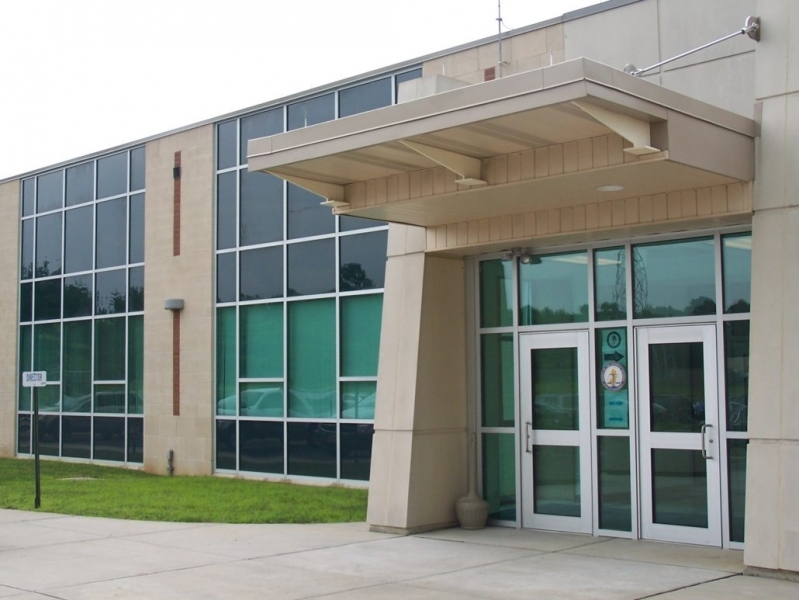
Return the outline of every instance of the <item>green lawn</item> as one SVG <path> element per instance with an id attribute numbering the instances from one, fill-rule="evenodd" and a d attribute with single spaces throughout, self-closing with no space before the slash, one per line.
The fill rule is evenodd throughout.
<path id="1" fill-rule="evenodd" d="M 164 477 L 121 468 L 41 460 L 41 511 L 75 515 L 181 522 L 259 523 L 311 523 L 364 521 L 366 514 L 367 490 L 338 487 L 320 487 L 216 477 Z M 34 461 L 20 459 L 0 459 L 0 508 L 34 510 Z"/>

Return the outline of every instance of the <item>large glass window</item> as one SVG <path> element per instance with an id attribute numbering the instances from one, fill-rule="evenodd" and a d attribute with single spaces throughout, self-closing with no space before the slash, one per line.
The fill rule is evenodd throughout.
<path id="1" fill-rule="evenodd" d="M 724 309 L 726 313 L 750 312 L 751 290 L 751 263 L 752 241 L 751 233 L 722 236 L 722 246 Z"/>
<path id="2" fill-rule="evenodd" d="M 392 102 L 392 86 L 390 77 L 381 79 L 349 88 L 342 90 L 339 94 L 339 117 L 345 117 L 390 105 Z"/>
<path id="3" fill-rule="evenodd" d="M 241 170 L 240 195 L 241 202 L 240 211 L 241 217 L 240 246 L 273 242 L 283 239 L 283 181 L 269 174 Z"/>
<path id="4" fill-rule="evenodd" d="M 386 260 L 387 230 L 357 235 L 340 237 L 340 292 L 380 288 L 384 287 Z"/>
<path id="5" fill-rule="evenodd" d="M 521 325 L 534 325 L 556 323 L 584 322 L 588 320 L 588 269 L 587 253 L 582 251 L 560 254 L 529 257 L 529 263 L 520 262 L 519 273 L 519 285 Z"/>
<path id="6" fill-rule="evenodd" d="M 288 108 L 288 129 L 291 130 L 313 125 L 334 119 L 335 117 L 335 97 L 332 93 L 321 96 L 289 105 Z"/>
<path id="7" fill-rule="evenodd" d="M 93 246 L 92 242 L 93 236 L 94 206 L 86 206 L 65 212 L 65 228 L 64 269 L 65 273 L 70 273 L 91 270 L 93 266 Z"/>

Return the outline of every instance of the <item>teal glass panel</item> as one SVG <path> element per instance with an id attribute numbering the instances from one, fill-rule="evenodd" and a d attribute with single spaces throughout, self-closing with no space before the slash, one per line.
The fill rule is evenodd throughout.
<path id="1" fill-rule="evenodd" d="M 61 385 L 48 385 L 35 389 L 38 394 L 39 412 L 58 412 L 60 407 Z"/>
<path id="2" fill-rule="evenodd" d="M 240 416 L 247 416 L 272 417 L 283 417 L 284 413 L 284 404 L 283 383 L 250 382 L 240 384 Z"/>
<path id="3" fill-rule="evenodd" d="M 293 302 L 289 304 L 288 356 L 288 395 L 289 417 L 308 417 L 331 418 L 336 416 L 336 311 L 334 298 L 317 300 Z M 293 439 L 290 431 L 289 442 Z M 291 451 L 289 457 L 291 463 Z"/>
<path id="4" fill-rule="evenodd" d="M 383 298 L 379 293 L 375 295 L 341 297 L 341 375 L 367 377 L 377 375 L 382 314 Z"/>
<path id="5" fill-rule="evenodd" d="M 631 531 L 632 514 L 631 505 L 630 449 L 628 437 L 619 437 L 599 436 L 597 440 L 598 449 L 599 523 L 599 528 L 620 531 Z"/>
<path id="6" fill-rule="evenodd" d="M 217 308 L 216 365 L 216 415 L 235 415 L 237 406 L 236 386 L 237 382 L 236 373 L 237 369 L 236 348 L 236 307 Z"/>
<path id="7" fill-rule="evenodd" d="M 63 351 L 64 355 L 63 396 L 63 411 L 68 412 L 91 412 L 92 372 L 92 320 L 72 321 L 63 323 Z"/>
<path id="8" fill-rule="evenodd" d="M 724 313 L 741 313 L 750 311 L 751 295 L 751 263 L 752 241 L 751 233 L 722 236 L 722 250 L 724 309 Z"/>
<path id="9" fill-rule="evenodd" d="M 533 450 L 533 493 L 534 511 L 538 514 L 577 517 L 581 516 L 580 459 L 580 448 L 572 446 L 556 446 L 534 445 Z"/>
<path id="10" fill-rule="evenodd" d="M 125 331 L 127 321 L 124 317 L 114 318 L 98 319 L 94 321 L 95 325 L 95 342 L 94 346 L 95 360 L 94 364 L 95 372 L 94 377 L 96 381 L 125 381 L 126 362 L 125 358 L 126 342 Z"/>
<path id="11" fill-rule="evenodd" d="M 499 260 L 480 261 L 480 311 L 481 327 L 494 327 L 511 326 L 513 322 L 512 268 L 514 262 Z"/>
<path id="12" fill-rule="evenodd" d="M 651 449 L 652 469 L 652 519 L 654 523 L 689 527 L 704 528 L 708 527 L 708 506 L 706 461 L 699 450 Z"/>
<path id="13" fill-rule="evenodd" d="M 94 412 L 99 413 L 124 413 L 126 408 L 125 389 L 125 385 L 113 384 L 102 384 L 94 386 Z"/>
<path id="14" fill-rule="evenodd" d="M 623 247 L 595 250 L 594 253 L 595 317 L 597 321 L 621 320 L 626 318 L 626 253 Z"/>
<path id="15" fill-rule="evenodd" d="M 483 433 L 482 438 L 483 462 L 483 496 L 489 505 L 489 518 L 516 522 L 516 456 L 515 437 L 513 433 Z"/>
<path id="16" fill-rule="evenodd" d="M 481 366 L 482 422 L 483 426 L 490 427 L 514 426 L 515 421 L 514 351 L 513 336 L 510 332 L 501 334 L 485 334 L 480 336 L 481 346 Z"/>
<path id="17" fill-rule="evenodd" d="M 633 247 L 633 301 L 635 318 L 652 318 L 701 315 L 711 315 L 716 313 L 715 273 L 714 259 L 715 249 L 713 238 L 702 238 L 693 240 L 664 242 L 640 245 Z"/>
<path id="18" fill-rule="evenodd" d="M 519 263 L 519 300 L 521 325 L 532 325 L 558 323 L 587 322 L 588 318 L 588 274 L 587 251 L 540 256 L 534 255 L 528 264 Z"/>
<path id="19" fill-rule="evenodd" d="M 750 336 L 750 321 L 729 321 L 724 324 L 726 403 L 727 431 L 746 431 L 748 420 L 749 358 Z"/>
<path id="20" fill-rule="evenodd" d="M 143 365 L 144 355 L 143 344 L 144 340 L 143 321 L 143 316 L 130 316 L 128 320 L 128 414 L 143 414 Z"/>
<path id="21" fill-rule="evenodd" d="M 18 404 L 20 412 L 30 410 L 31 404 L 31 388 L 22 387 L 22 373 L 31 370 L 31 366 L 32 360 L 31 356 L 32 348 L 32 327 L 29 325 L 20 326 L 19 357 L 19 399 Z"/>
<path id="22" fill-rule="evenodd" d="M 579 430 L 579 393 L 577 348 L 536 349 L 531 351 L 530 358 L 532 370 L 533 401 L 533 428 L 540 430 Z"/>
<path id="23" fill-rule="evenodd" d="M 240 376 L 248 378 L 283 378 L 283 303 L 271 304 L 248 305 L 240 307 Z"/>
<path id="24" fill-rule="evenodd" d="M 652 432 L 699 432 L 705 421 L 704 371 L 703 344 L 699 342 L 684 342 L 686 343 L 649 344 L 650 406 L 650 424 Z"/>
<path id="25" fill-rule="evenodd" d="M 340 479 L 348 480 L 369 481 L 372 452 L 372 440 L 374 432 L 374 426 L 369 423 L 355 423 L 347 424 L 341 423 L 339 427 L 340 453 Z"/>
<path id="26" fill-rule="evenodd" d="M 746 481 L 747 449 L 748 440 L 742 439 L 730 439 L 727 441 L 728 447 L 728 474 L 729 496 L 729 519 L 730 541 L 744 543 L 745 503 Z"/>
<path id="27" fill-rule="evenodd" d="M 341 383 L 341 413 L 340 415 L 342 419 L 361 419 L 370 420 L 374 419 L 375 409 L 376 387 L 376 381 L 357 382 L 349 381 Z"/>
<path id="28" fill-rule="evenodd" d="M 601 429 L 629 429 L 629 386 L 627 332 L 627 328 L 621 328 L 596 329 L 597 397 L 597 427 Z"/>
<path id="29" fill-rule="evenodd" d="M 34 326 L 34 353 L 33 370 L 38 371 L 47 371 L 47 381 L 60 381 L 61 324 L 58 323 L 39 325 Z"/>

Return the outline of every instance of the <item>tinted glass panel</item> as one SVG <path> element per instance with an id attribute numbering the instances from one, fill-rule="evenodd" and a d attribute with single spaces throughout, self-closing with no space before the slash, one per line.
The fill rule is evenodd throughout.
<path id="1" fill-rule="evenodd" d="M 336 386 L 335 301 L 331 299 L 317 300 L 289 303 L 288 360 L 288 400 L 290 417 L 336 417 Z"/>
<path id="2" fill-rule="evenodd" d="M 334 233 L 335 219 L 330 208 L 321 205 L 323 198 L 293 184 L 287 184 L 287 207 L 288 235 L 290 239 Z"/>
<path id="3" fill-rule="evenodd" d="M 236 302 L 236 252 L 217 255 L 217 302 Z"/>
<path id="4" fill-rule="evenodd" d="M 94 358 L 95 380 L 102 381 L 116 381 L 125 379 L 125 317 L 120 318 L 109 318 L 95 320 L 95 331 Z"/>
<path id="5" fill-rule="evenodd" d="M 513 299 L 512 286 L 512 261 L 491 260 L 480 262 L 480 311 L 482 327 L 512 326 Z"/>
<path id="6" fill-rule="evenodd" d="M 23 181 L 22 186 L 22 216 L 29 216 L 34 214 L 35 198 L 35 180 L 32 178 Z"/>
<path id="7" fill-rule="evenodd" d="M 217 169 L 225 169 L 237 165 L 237 121 L 230 121 L 217 125 Z"/>
<path id="8" fill-rule="evenodd" d="M 144 221 L 145 215 L 144 194 L 137 194 L 130 197 L 130 229 L 129 233 L 130 237 L 130 251 L 129 262 L 132 263 L 144 262 Z"/>
<path id="9" fill-rule="evenodd" d="M 536 349 L 531 351 L 532 382 L 533 388 L 533 428 L 541 430 L 577 430 L 579 426 L 579 393 L 577 348 L 554 348 L 552 349 Z"/>
<path id="10" fill-rule="evenodd" d="M 33 284 L 29 282 L 27 283 L 22 283 L 20 287 L 20 322 L 28 322 L 32 320 L 33 308 L 32 304 L 33 298 Z"/>
<path id="11" fill-rule="evenodd" d="M 47 377 L 48 381 L 60 381 L 60 375 L 61 325 L 57 323 L 42 325 L 36 325 L 34 328 L 34 355 L 33 370 L 40 371 L 47 371 Z"/>
<path id="12" fill-rule="evenodd" d="M 414 79 L 422 78 L 422 69 L 418 68 L 408 72 L 396 75 L 396 96 L 395 101 L 397 101 L 399 97 L 399 92 L 401 83 Z"/>
<path id="13" fill-rule="evenodd" d="M 341 383 L 341 419 L 374 419 L 375 402 L 376 394 L 376 381 L 355 382 L 350 381 Z"/>
<path id="14" fill-rule="evenodd" d="M 38 389 L 38 395 L 39 410 L 43 412 L 55 412 L 59 411 L 60 405 L 60 398 L 61 394 L 59 385 L 48 385 Z"/>
<path id="15" fill-rule="evenodd" d="M 334 94 L 330 93 L 319 97 L 294 104 L 288 106 L 288 129 L 291 130 L 300 128 L 331 120 L 335 118 L 334 102 Z"/>
<path id="16" fill-rule="evenodd" d="M 272 417 L 282 418 L 284 415 L 284 396 L 282 383 L 268 383 L 260 382 L 258 383 L 242 383 L 240 386 L 240 416 L 247 416 Z"/>
<path id="17" fill-rule="evenodd" d="M 144 356 L 143 341 L 143 316 L 132 316 L 128 318 L 128 396 L 127 401 L 129 414 L 143 414 L 143 360 Z"/>
<path id="18" fill-rule="evenodd" d="M 91 270 L 93 265 L 93 246 L 94 232 L 93 228 L 94 212 L 93 205 L 65 211 L 65 227 L 64 272 L 68 273 Z"/>
<path id="19" fill-rule="evenodd" d="M 61 171 L 60 171 L 37 177 L 37 212 L 42 213 L 62 207 L 63 183 L 63 175 Z"/>
<path id="20" fill-rule="evenodd" d="M 105 268 L 125 264 L 127 256 L 127 202 L 125 198 L 121 198 L 97 204 L 96 245 L 96 268 Z"/>
<path id="21" fill-rule="evenodd" d="M 294 296 L 329 293 L 335 292 L 336 287 L 335 258 L 335 242 L 333 238 L 288 245 L 288 296 Z"/>
<path id="22" fill-rule="evenodd" d="M 236 389 L 236 307 L 217 309 L 216 362 L 216 374 L 217 390 L 216 395 L 218 415 L 235 415 L 237 406 Z"/>
<path id="23" fill-rule="evenodd" d="M 127 461 L 140 463 L 143 462 L 143 419 L 139 418 L 131 418 L 127 420 L 128 435 L 127 442 Z"/>
<path id="24" fill-rule="evenodd" d="M 29 454 L 32 452 L 31 447 L 31 434 L 32 430 L 31 423 L 31 415 L 26 414 L 24 415 L 19 415 L 18 420 L 18 442 L 17 449 L 20 454 Z"/>
<path id="25" fill-rule="evenodd" d="M 130 190 L 141 190 L 145 188 L 145 148 L 142 147 L 131 150 L 130 155 Z"/>
<path id="26" fill-rule="evenodd" d="M 288 474 L 293 475 L 299 475 L 331 478 L 335 478 L 337 474 L 336 461 L 336 423 L 288 423 Z"/>
<path id="27" fill-rule="evenodd" d="M 56 415 L 50 415 L 48 416 L 40 416 L 38 421 L 39 425 L 39 449 L 41 455 L 50 456 L 58 456 L 60 448 L 60 418 Z"/>
<path id="28" fill-rule="evenodd" d="M 125 417 L 96 417 L 93 419 L 94 429 L 94 459 L 99 460 L 124 461 L 125 457 Z"/>
<path id="29" fill-rule="evenodd" d="M 383 107 L 388 106 L 392 103 L 392 92 L 391 77 L 382 79 L 346 89 L 339 92 L 339 116 L 344 117 Z"/>
<path id="30" fill-rule="evenodd" d="M 554 446 L 534 445 L 533 450 L 533 492 L 535 513 L 540 514 L 579 517 L 581 513 L 580 458 L 580 448 L 569 446 Z"/>
<path id="31" fill-rule="evenodd" d="M 71 206 L 91 201 L 94 199 L 94 163 L 90 162 L 72 167 L 66 169 L 66 205 Z"/>
<path id="32" fill-rule="evenodd" d="M 241 377 L 250 378 L 283 378 L 283 302 L 274 304 L 248 305 L 240 307 L 240 319 L 241 323 L 240 340 L 241 349 L 240 368 Z"/>
<path id="33" fill-rule="evenodd" d="M 239 299 L 243 301 L 250 300 L 278 298 L 283 296 L 283 245 L 243 251 L 240 252 L 240 290 Z"/>
<path id="34" fill-rule="evenodd" d="M 525 325 L 556 323 L 583 322 L 588 321 L 588 291 L 587 252 L 574 252 L 563 254 L 531 257 L 530 264 L 519 263 L 520 324 Z"/>
<path id="35" fill-rule="evenodd" d="M 85 316 L 91 316 L 93 303 L 93 277 L 90 273 L 82 276 L 68 277 L 64 278 L 64 318 L 69 318 Z"/>
<path id="36" fill-rule="evenodd" d="M 247 142 L 252 139 L 274 135 L 283 131 L 283 108 L 272 110 L 241 118 L 240 164 L 247 164 Z"/>
<path id="37" fill-rule="evenodd" d="M 216 469 L 236 470 L 237 428 L 237 421 L 233 420 L 216 420 Z"/>
<path id="38" fill-rule="evenodd" d="M 240 187 L 241 201 L 241 228 L 239 245 L 244 246 L 283 240 L 283 181 L 272 175 L 263 173 L 244 170 L 240 172 L 241 178 Z"/>
<path id="39" fill-rule="evenodd" d="M 284 446 L 284 431 L 282 422 L 248 421 L 241 421 L 239 425 L 240 444 L 239 449 L 239 470 L 247 471 L 282 474 L 284 470 L 283 450 Z"/>
<path id="40" fill-rule="evenodd" d="M 345 297 L 340 299 L 341 309 L 341 376 L 376 376 L 377 372 L 380 343 L 380 339 L 383 299 L 382 294 Z"/>
<path id="41" fill-rule="evenodd" d="M 596 333 L 596 343 L 597 379 L 596 383 L 597 395 L 597 426 L 601 429 L 629 429 L 629 383 L 627 335 L 626 327 L 598 329 Z"/>
<path id="42" fill-rule="evenodd" d="M 596 320 L 601 321 L 626 319 L 626 253 L 623 247 L 598 250 L 594 251 L 594 272 Z"/>
<path id="43" fill-rule="evenodd" d="M 34 242 L 34 219 L 29 219 L 22 222 L 21 229 L 21 258 L 20 273 L 21 279 L 28 279 L 33 276 Z"/>
<path id="44" fill-rule="evenodd" d="M 236 214 L 237 208 L 236 193 L 236 181 L 237 175 L 234 171 L 218 175 L 217 180 L 217 248 L 222 249 L 235 247 L 236 243 Z"/>
<path id="45" fill-rule="evenodd" d="M 94 385 L 94 411 L 98 413 L 125 413 L 126 404 L 125 389 L 125 385 Z"/>
<path id="46" fill-rule="evenodd" d="M 124 313 L 126 310 L 126 294 L 127 290 L 126 269 L 120 269 L 118 270 L 101 272 L 96 274 L 96 293 L 95 314 L 100 315 Z"/>
<path id="47" fill-rule="evenodd" d="M 364 423 L 362 424 L 340 424 L 340 446 L 341 458 L 340 475 L 341 479 L 369 481 L 372 451 L 372 439 L 374 431 L 373 425 Z"/>
<path id="48" fill-rule="evenodd" d="M 649 344 L 650 396 L 651 430 L 657 432 L 699 432 L 705 421 L 704 373 L 703 342 L 684 342 L 686 343 Z"/>
<path id="49" fill-rule="evenodd" d="M 631 491 L 629 439 L 625 437 L 612 437 L 602 436 L 597 438 L 598 449 L 599 517 L 599 528 L 621 531 L 631 531 Z"/>
<path id="50" fill-rule="evenodd" d="M 516 456 L 515 439 L 513 434 L 503 434 L 483 433 L 482 437 L 483 441 L 483 497 L 489 504 L 489 518 L 510 521 L 516 521 L 516 487 L 515 464 Z"/>
<path id="51" fill-rule="evenodd" d="M 64 323 L 63 328 L 64 371 L 63 378 L 63 411 L 68 412 L 91 412 L 92 372 L 92 320 L 85 320 Z"/>
<path id="52" fill-rule="evenodd" d="M 31 392 L 31 388 L 22 387 L 22 378 L 21 373 L 31 370 L 32 352 L 32 327 L 29 325 L 25 326 L 21 326 L 19 332 L 20 337 L 19 346 L 19 392 L 19 410 L 30 410 Z"/>
<path id="53" fill-rule="evenodd" d="M 97 162 L 97 198 L 100 199 L 121 194 L 127 192 L 127 162 L 128 158 L 127 153 L 122 153 L 99 159 Z"/>
<path id="54" fill-rule="evenodd" d="M 62 231 L 62 213 L 36 218 L 37 227 L 36 238 L 36 277 L 44 277 L 61 274 L 62 265 L 61 247 Z"/>
<path id="55" fill-rule="evenodd" d="M 727 431 L 746 431 L 748 419 L 749 357 L 750 333 L 750 321 L 733 321 L 724 323 L 725 363 Z"/>
<path id="56" fill-rule="evenodd" d="M 64 416 L 62 419 L 62 456 L 77 458 L 91 458 L 91 417 Z"/>
<path id="57" fill-rule="evenodd" d="M 644 318 L 701 315 L 716 314 L 715 293 L 714 244 L 712 237 L 696 240 L 669 242 L 634 246 L 633 253 L 634 318 Z"/>
<path id="58" fill-rule="evenodd" d="M 387 230 L 343 237 L 340 240 L 340 292 L 380 288 L 384 287 L 386 259 Z"/>
<path id="59" fill-rule="evenodd" d="M 515 421 L 514 410 L 515 403 L 514 378 L 514 355 L 513 336 L 510 332 L 505 334 L 488 334 L 480 336 L 481 344 L 481 380 L 482 402 L 482 425 L 488 427 L 513 426 Z"/>
<path id="60" fill-rule="evenodd" d="M 745 504 L 747 451 L 748 440 L 736 439 L 727 440 L 728 448 L 728 471 L 729 493 L 729 515 L 730 541 L 744 543 Z"/>
<path id="61" fill-rule="evenodd" d="M 707 472 L 706 461 L 699 450 L 651 449 L 652 469 L 652 496 L 653 512 L 652 519 L 654 523 L 689 527 L 708 528 Z"/>
<path id="62" fill-rule="evenodd" d="M 346 216 L 339 216 L 339 230 L 343 232 L 358 230 L 366 228 L 371 228 L 386 225 L 386 222 L 371 219 Z"/>
<path id="63" fill-rule="evenodd" d="M 751 296 L 751 254 L 752 238 L 750 233 L 724 236 L 722 240 L 723 275 L 724 289 L 724 308 L 726 313 L 732 313 L 749 312 Z"/>
<path id="64" fill-rule="evenodd" d="M 136 312 L 144 310 L 144 267 L 134 267 L 129 269 L 128 305 L 128 312 Z"/>

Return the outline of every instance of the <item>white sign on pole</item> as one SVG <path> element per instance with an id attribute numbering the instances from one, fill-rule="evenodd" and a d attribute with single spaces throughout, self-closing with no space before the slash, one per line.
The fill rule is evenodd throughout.
<path id="1" fill-rule="evenodd" d="M 31 371 L 29 372 L 23 372 L 22 377 L 23 375 L 22 383 L 23 387 L 42 387 L 46 386 L 47 380 L 47 371 Z"/>

